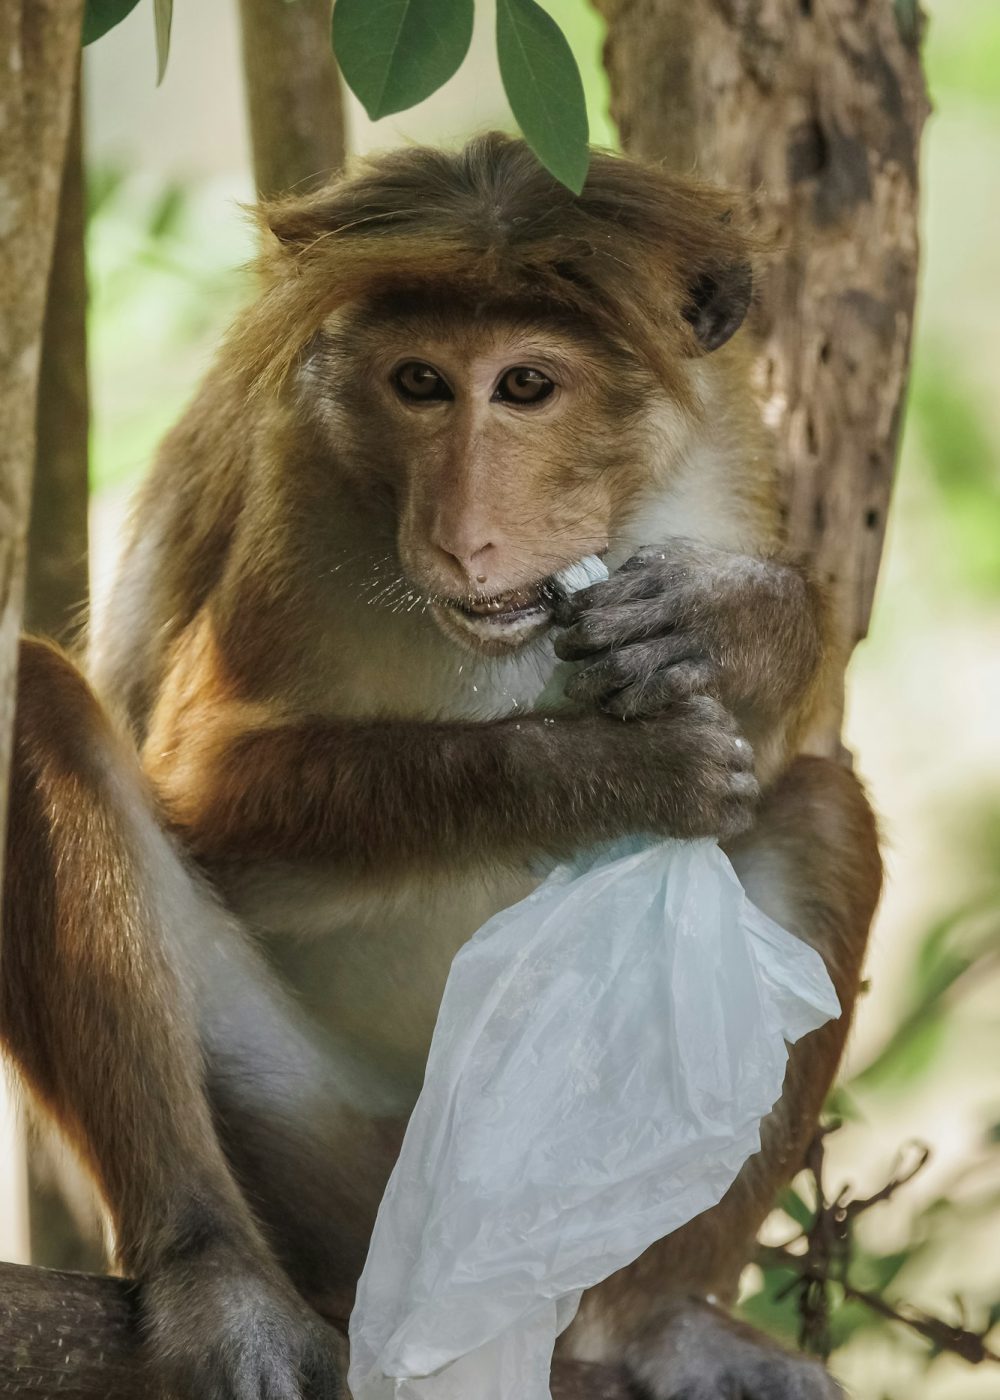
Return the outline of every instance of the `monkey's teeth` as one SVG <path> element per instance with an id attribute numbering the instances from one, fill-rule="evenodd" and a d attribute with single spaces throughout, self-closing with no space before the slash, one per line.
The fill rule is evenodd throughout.
<path id="1" fill-rule="evenodd" d="M 515 617 L 528 613 L 541 611 L 546 606 L 542 589 L 537 587 L 529 590 L 515 590 L 495 598 L 465 602 L 459 605 L 462 611 L 476 617 L 498 618 Z"/>

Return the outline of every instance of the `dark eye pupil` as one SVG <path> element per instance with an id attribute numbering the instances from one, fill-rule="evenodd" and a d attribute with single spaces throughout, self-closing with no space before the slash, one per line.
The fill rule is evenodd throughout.
<path id="1" fill-rule="evenodd" d="M 529 367 L 520 366 L 511 369 L 503 377 L 498 388 L 497 396 L 503 401 L 518 404 L 537 403 L 548 397 L 554 389 L 553 383 L 542 373 Z"/>
<path id="2" fill-rule="evenodd" d="M 445 384 L 441 377 L 430 365 L 419 362 L 407 362 L 396 371 L 395 382 L 398 390 L 404 397 L 412 399 L 436 399 L 450 397 Z"/>

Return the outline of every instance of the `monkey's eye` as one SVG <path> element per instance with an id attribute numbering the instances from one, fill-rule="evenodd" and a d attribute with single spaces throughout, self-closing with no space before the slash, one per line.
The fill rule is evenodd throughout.
<path id="1" fill-rule="evenodd" d="M 524 366 L 516 366 L 507 370 L 500 380 L 492 396 L 493 400 L 517 406 L 528 406 L 537 404 L 548 398 L 555 389 L 554 383 L 538 370 Z"/>
<path id="2" fill-rule="evenodd" d="M 422 362 L 407 362 L 399 367 L 394 373 L 393 382 L 400 396 L 411 401 L 451 400 L 454 396 L 442 376 L 430 365 Z"/>

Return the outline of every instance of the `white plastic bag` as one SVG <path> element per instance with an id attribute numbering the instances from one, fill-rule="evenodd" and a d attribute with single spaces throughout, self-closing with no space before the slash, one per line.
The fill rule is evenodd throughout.
<path id="1" fill-rule="evenodd" d="M 713 841 L 634 841 L 609 846 L 556 869 L 531 896 L 490 920 L 455 956 L 438 1017 L 422 1089 L 382 1203 L 350 1323 L 350 1387 L 355 1400 L 547 1400 L 554 1337 L 571 1321 L 583 1292 L 720 1199 L 759 1143 L 759 1123 L 781 1094 L 787 1046 L 840 1011 L 821 957 L 750 904 L 726 856 Z"/>
<path id="2" fill-rule="evenodd" d="M 527 899 L 488 922 L 460 952 L 451 967 L 422 1089 L 380 1211 L 351 1323 L 351 1389 L 356 1400 L 547 1400 L 552 1342 L 574 1313 L 582 1290 L 634 1259 L 646 1247 L 718 1201 L 759 1143 L 759 1123 L 781 1093 L 786 1045 L 840 1011 L 819 955 L 751 906 L 726 857 L 711 840 L 612 849 L 556 871 Z"/>

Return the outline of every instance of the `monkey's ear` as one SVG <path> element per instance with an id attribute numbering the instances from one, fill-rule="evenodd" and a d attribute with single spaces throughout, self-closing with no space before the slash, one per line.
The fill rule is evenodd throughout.
<path id="1" fill-rule="evenodd" d="M 278 241 L 290 251 L 295 251 L 308 245 L 336 225 L 338 213 L 334 191 L 324 191 L 311 197 L 288 197 L 262 203 L 257 210 L 258 221 L 276 237 Z"/>
<path id="2" fill-rule="evenodd" d="M 702 273 L 691 286 L 688 300 L 681 313 L 692 327 L 699 349 L 705 354 L 720 347 L 732 337 L 744 321 L 752 298 L 753 284 L 752 270 L 749 263 L 740 263 L 719 271 Z"/>

